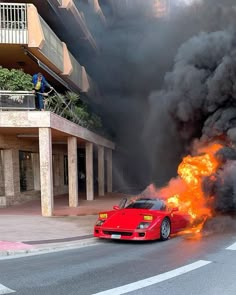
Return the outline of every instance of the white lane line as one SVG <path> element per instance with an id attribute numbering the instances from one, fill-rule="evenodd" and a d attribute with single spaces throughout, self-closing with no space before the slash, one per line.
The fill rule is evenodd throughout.
<path id="1" fill-rule="evenodd" d="M 0 285 L 0 295 L 8 294 L 16 292 L 16 291 L 10 289 L 1 284 Z"/>
<path id="2" fill-rule="evenodd" d="M 181 275 L 199 268 L 209 264 L 212 262 L 210 261 L 200 260 L 191 264 L 175 269 L 171 271 L 145 279 L 132 283 L 119 287 L 93 294 L 94 295 L 111 295 L 109 294 L 115 295 L 119 295 L 124 294 L 153 285 L 175 277 Z"/>
<path id="3" fill-rule="evenodd" d="M 229 250 L 236 250 L 236 243 L 233 244 L 225 249 Z"/>

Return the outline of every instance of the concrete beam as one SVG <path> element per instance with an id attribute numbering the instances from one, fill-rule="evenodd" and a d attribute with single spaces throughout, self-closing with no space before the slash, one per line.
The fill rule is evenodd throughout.
<path id="1" fill-rule="evenodd" d="M 7 112 L 1 112 L 0 121 L 0 127 L 9 128 L 34 128 L 47 127 L 58 131 L 63 133 L 63 135 L 74 136 L 83 140 L 86 141 L 109 148 L 115 149 L 115 144 L 111 141 L 91 131 L 55 114 L 48 111 L 43 112 L 39 112 L 33 111 L 32 112 L 26 111 L 9 111 Z"/>

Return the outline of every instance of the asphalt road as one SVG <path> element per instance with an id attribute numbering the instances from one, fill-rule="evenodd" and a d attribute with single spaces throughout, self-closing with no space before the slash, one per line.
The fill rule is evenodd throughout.
<path id="1" fill-rule="evenodd" d="M 236 243 L 236 231 L 234 227 L 230 228 L 221 226 L 213 231 L 207 231 L 203 237 L 189 236 L 176 236 L 165 242 L 160 241 L 144 243 L 101 240 L 98 244 L 80 249 L 26 257 L 9 259 L 0 261 L 0 294 L 7 294 L 14 291 L 18 295 L 76 295 L 89 295 L 93 294 L 106 295 L 126 294 L 171 295 L 197 295 L 201 294 L 208 295 L 236 295 Z M 227 249 L 230 245 L 232 249 Z"/>

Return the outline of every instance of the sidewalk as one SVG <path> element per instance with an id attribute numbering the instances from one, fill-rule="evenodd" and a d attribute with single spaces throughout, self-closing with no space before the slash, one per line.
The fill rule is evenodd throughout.
<path id="1" fill-rule="evenodd" d="M 78 208 L 68 208 L 68 196 L 66 195 L 55 197 L 54 202 L 54 208 L 53 217 L 42 217 L 41 214 L 40 200 L 29 201 L 23 204 L 18 205 L 6 208 L 0 208 L 0 257 L 6 256 L 30 253 L 56 251 L 71 248 L 75 248 L 100 242 L 99 240 L 93 237 L 93 227 L 100 211 L 112 209 L 113 205 L 118 205 L 121 199 L 124 195 L 112 193 L 102 197 L 95 197 L 95 201 L 87 201 L 84 196 L 80 197 Z"/>

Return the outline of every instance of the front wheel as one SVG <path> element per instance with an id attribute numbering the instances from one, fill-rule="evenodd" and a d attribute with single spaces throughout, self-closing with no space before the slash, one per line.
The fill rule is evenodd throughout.
<path id="1" fill-rule="evenodd" d="M 170 235 L 171 227 L 170 220 L 168 218 L 164 218 L 161 225 L 160 232 L 160 238 L 163 242 L 164 241 L 168 239 Z"/>

